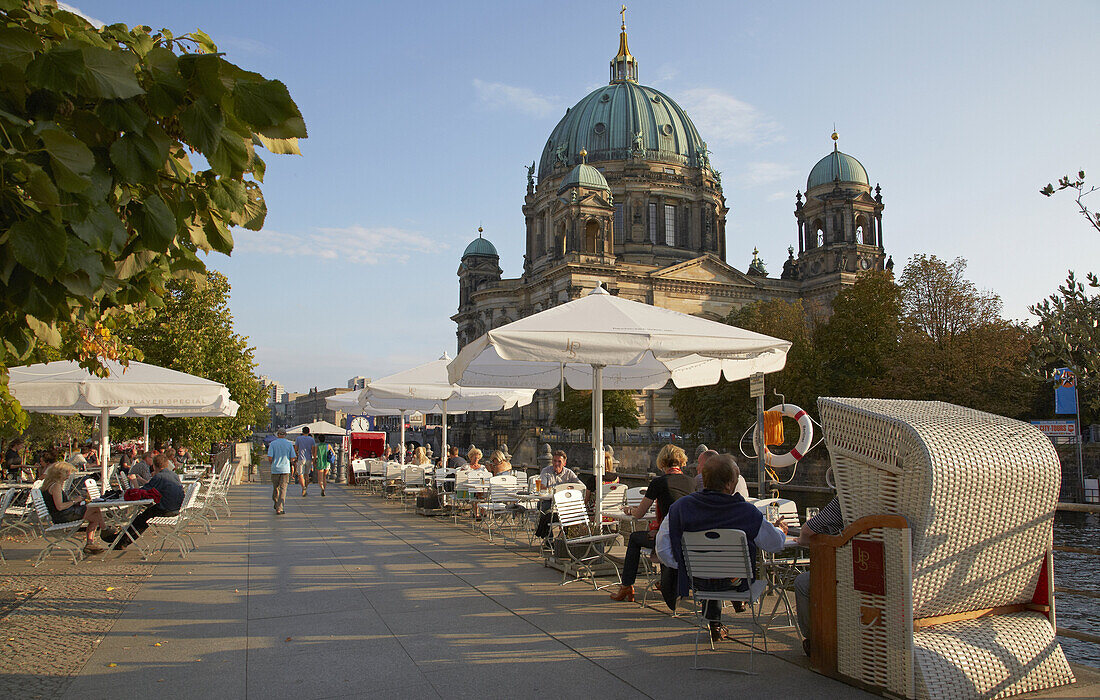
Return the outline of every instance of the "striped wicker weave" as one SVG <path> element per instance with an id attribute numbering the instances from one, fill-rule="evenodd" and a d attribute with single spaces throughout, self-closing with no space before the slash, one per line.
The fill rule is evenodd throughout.
<path id="1" fill-rule="evenodd" d="M 883 599 L 851 589 L 851 547 L 837 549 L 838 667 L 844 674 L 908 697 L 1000 697 L 1073 682 L 1073 677 L 1047 618 L 1038 612 L 1023 612 L 926 627 L 913 634 L 911 620 L 1031 602 L 1051 540 L 1060 479 L 1060 462 L 1049 440 L 1030 424 L 945 403 L 870 399 L 820 398 L 819 408 L 845 523 L 876 514 L 902 515 L 909 521 L 912 542 L 890 542 L 891 532 L 871 536 L 886 540 L 887 594 Z M 911 622 L 898 628 L 906 638 L 859 622 L 868 609 L 882 610 L 889 621 L 902 614 Z M 910 572 L 889 558 L 911 547 L 911 583 L 903 592 L 896 587 Z"/>

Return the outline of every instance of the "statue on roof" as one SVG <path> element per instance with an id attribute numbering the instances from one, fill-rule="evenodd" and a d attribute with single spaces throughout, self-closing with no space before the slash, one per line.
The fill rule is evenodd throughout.
<path id="1" fill-rule="evenodd" d="M 555 152 L 555 165 L 568 166 L 567 151 L 567 146 L 563 144 L 556 147 Z"/>
<path id="2" fill-rule="evenodd" d="M 527 183 L 529 188 L 533 187 L 534 183 L 535 162 L 533 160 L 531 166 L 525 166 L 527 170 Z"/>
<path id="3" fill-rule="evenodd" d="M 642 130 L 638 130 L 633 140 L 633 145 L 631 155 L 635 157 L 641 157 L 644 153 L 645 150 Z"/>

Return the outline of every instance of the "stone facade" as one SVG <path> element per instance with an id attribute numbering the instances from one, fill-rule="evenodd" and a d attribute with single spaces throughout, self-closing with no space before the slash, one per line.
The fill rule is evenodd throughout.
<path id="1" fill-rule="evenodd" d="M 799 244 L 796 260 L 793 245 L 780 277 L 770 277 L 757 257 L 744 273 L 727 263 L 726 221 L 729 209 L 722 191 L 720 174 L 712 169 L 706 145 L 683 110 L 667 95 L 637 84 L 637 64 L 627 48 L 624 28 L 607 87 L 595 90 L 566 112 L 545 146 L 535 182 L 535 164 L 530 167 L 523 204 L 526 244 L 522 277 L 503 279 L 496 248 L 479 236 L 465 251 L 459 269 L 459 307 L 454 317 L 459 349 L 487 331 L 579 297 L 602 283 L 612 294 L 714 320 L 723 320 L 730 312 L 762 299 L 802 300 L 810 313 L 827 315 L 836 293 L 866 269 L 883 269 L 881 190 L 872 196 L 865 169 L 853 158 L 834 150 L 812 169 L 805 200 L 797 193 L 791 239 Z M 456 421 L 456 444 L 508 442 L 517 446 L 525 431 L 552 424 L 556 392 L 540 391 L 531 406 L 512 411 L 508 421 L 516 428 L 509 437 L 491 429 L 491 419 L 474 417 Z M 642 427 L 651 431 L 679 429 L 669 402 L 672 388 L 637 394 Z"/>

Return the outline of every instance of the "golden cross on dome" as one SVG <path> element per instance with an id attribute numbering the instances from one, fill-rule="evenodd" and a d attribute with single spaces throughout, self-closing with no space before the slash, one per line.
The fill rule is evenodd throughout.
<path id="1" fill-rule="evenodd" d="M 625 31 L 625 13 L 627 8 L 626 8 L 625 4 L 621 6 L 621 10 L 620 13 L 622 17 L 622 24 L 621 29 Z"/>

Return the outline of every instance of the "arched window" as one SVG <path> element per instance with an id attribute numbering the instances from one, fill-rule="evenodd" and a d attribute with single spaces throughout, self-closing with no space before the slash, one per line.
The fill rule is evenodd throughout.
<path id="1" fill-rule="evenodd" d="M 860 215 L 856 219 L 855 223 L 856 231 L 856 242 L 860 244 L 874 245 L 874 237 L 873 232 L 868 220 L 865 216 Z"/>
<path id="2" fill-rule="evenodd" d="M 585 229 L 585 252 L 589 254 L 597 254 L 603 252 L 598 249 L 598 242 L 600 229 L 599 222 L 590 219 L 586 224 Z"/>
<path id="3" fill-rule="evenodd" d="M 824 235 L 823 226 L 821 220 L 815 220 L 811 228 L 812 230 L 812 238 L 809 247 L 814 248 L 824 245 Z"/>

